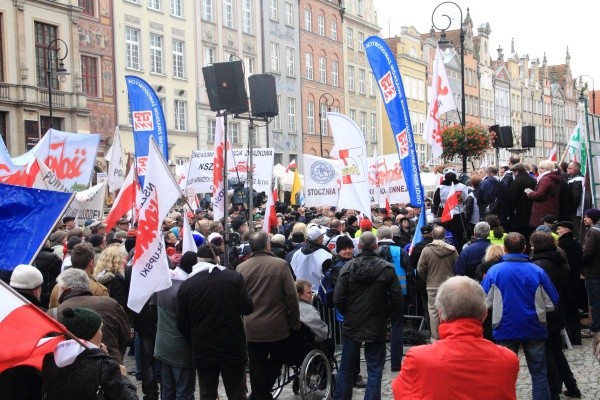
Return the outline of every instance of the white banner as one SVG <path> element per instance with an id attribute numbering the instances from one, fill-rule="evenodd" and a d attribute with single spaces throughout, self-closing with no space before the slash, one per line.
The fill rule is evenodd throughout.
<path id="1" fill-rule="evenodd" d="M 72 216 L 79 220 L 85 220 L 89 219 L 102 220 L 104 213 L 104 204 L 106 192 L 106 182 L 102 182 L 86 190 L 82 191 L 76 193 L 74 198 L 65 215 Z"/>
<path id="2" fill-rule="evenodd" d="M 384 202 L 389 189 L 389 204 L 404 203 L 409 203 L 409 195 L 406 186 L 406 184 L 397 153 L 378 156 L 376 161 L 373 157 L 369 157 L 369 171 L 377 170 L 377 179 L 373 174 L 369 174 L 369 190 L 371 203 L 377 203 L 378 197 Z M 377 194 L 379 191 L 379 196 Z"/>
<path id="3" fill-rule="evenodd" d="M 214 151 L 202 150 L 197 150 L 192 153 L 186 189 L 192 188 L 195 193 L 212 193 L 213 169 Z M 253 150 L 253 178 L 254 190 L 260 193 L 264 191 L 268 196 L 271 191 L 273 168 L 274 152 L 272 148 L 258 148 Z M 249 169 L 248 162 L 248 157 L 249 151 L 246 149 L 235 149 L 232 151 L 233 159 L 229 156 L 227 161 L 228 167 L 228 178 L 230 184 L 238 182 L 238 172 L 240 181 L 245 182 L 245 187 L 248 187 L 247 178 L 247 173 Z"/>
<path id="4" fill-rule="evenodd" d="M 305 204 L 306 207 L 321 206 L 336 206 L 338 202 L 341 179 L 341 168 L 338 160 L 332 160 L 304 154 L 303 159 L 304 186 L 303 188 Z"/>
<path id="5" fill-rule="evenodd" d="M 122 149 L 119 127 L 117 127 L 114 134 L 112 147 L 108 151 L 104 159 L 109 162 L 108 173 L 108 184 L 110 192 L 113 193 L 120 189 L 123 185 L 124 181 L 124 175 Z"/>

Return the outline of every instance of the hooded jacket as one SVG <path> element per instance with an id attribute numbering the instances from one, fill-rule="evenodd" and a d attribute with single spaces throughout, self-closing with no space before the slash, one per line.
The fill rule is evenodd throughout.
<path id="1" fill-rule="evenodd" d="M 317 291 L 320 284 L 320 280 L 323 275 L 323 270 L 327 270 L 330 266 L 332 255 L 324 245 L 318 244 L 312 241 L 306 241 L 305 245 L 298 251 L 296 251 L 290 262 L 294 273 L 297 279 L 302 279 L 311 282 L 314 291 Z M 326 263 L 324 268 L 324 262 L 329 261 L 329 263 Z"/>
<path id="2" fill-rule="evenodd" d="M 559 216 L 560 212 L 560 196 L 559 196 L 562 178 L 558 169 L 547 173 L 540 178 L 534 191 L 530 192 L 527 196 L 532 200 L 532 205 L 529 223 L 530 227 L 535 227 L 539 226 L 543 217 L 549 214 Z"/>
<path id="3" fill-rule="evenodd" d="M 583 264 L 583 274 L 586 279 L 600 279 L 600 223 L 599 223 L 592 226 L 585 235 L 582 246 Z"/>
<path id="4" fill-rule="evenodd" d="M 344 335 L 355 341 L 378 342 L 386 341 L 387 323 L 389 316 L 401 310 L 403 303 L 402 291 L 393 265 L 383 260 L 372 252 L 363 251 L 354 259 L 348 262 L 341 270 L 334 291 L 334 305 L 344 317 Z"/>
<path id="5" fill-rule="evenodd" d="M 549 276 L 559 295 L 560 299 L 558 305 L 555 305 L 555 310 L 547 314 L 548 329 L 551 330 L 559 331 L 565 327 L 566 320 L 567 306 L 570 300 L 570 288 L 569 279 L 570 275 L 569 268 L 565 261 L 557 251 L 542 251 L 544 252 L 532 253 L 530 257 L 531 262 L 541 267 Z"/>
<path id="6" fill-rule="evenodd" d="M 458 258 L 458 254 L 454 246 L 448 244 L 443 240 L 436 239 L 425 247 L 422 252 L 417 266 L 417 270 L 420 277 L 425 280 L 427 289 L 439 287 L 443 282 L 454 275 L 454 266 Z"/>

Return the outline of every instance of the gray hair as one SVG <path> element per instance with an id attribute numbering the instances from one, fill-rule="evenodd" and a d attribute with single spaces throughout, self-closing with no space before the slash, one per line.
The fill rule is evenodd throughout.
<path id="1" fill-rule="evenodd" d="M 399 236 L 400 232 L 400 227 L 397 225 L 392 225 L 389 227 L 392 233 L 392 237 L 395 236 Z"/>
<path id="2" fill-rule="evenodd" d="M 250 247 L 252 252 L 254 253 L 267 250 L 269 242 L 269 236 L 266 232 L 262 231 L 256 231 L 250 235 L 249 242 Z"/>
<path id="3" fill-rule="evenodd" d="M 432 236 L 435 241 L 435 239 L 440 240 L 444 240 L 445 238 L 446 233 L 445 229 L 441 226 L 435 226 L 432 232 Z"/>
<path id="4" fill-rule="evenodd" d="M 286 240 L 284 235 L 282 234 L 276 234 L 271 237 L 271 243 L 276 243 L 282 245 L 284 245 Z"/>
<path id="5" fill-rule="evenodd" d="M 87 290 L 90 290 L 90 280 L 86 272 L 83 270 L 75 268 L 69 268 L 60 274 L 57 279 L 59 285 L 63 290 L 71 288 L 75 288 Z"/>
<path id="6" fill-rule="evenodd" d="M 477 238 L 484 239 L 488 237 L 491 229 L 489 224 L 487 222 L 483 221 L 477 223 L 474 228 L 474 234 Z"/>
<path id="7" fill-rule="evenodd" d="M 362 251 L 368 251 L 373 252 L 377 249 L 378 245 L 377 243 L 377 239 L 373 233 L 369 232 L 363 232 L 360 237 L 359 240 L 359 247 L 360 247 Z"/>
<path id="8" fill-rule="evenodd" d="M 392 231 L 390 227 L 386 226 L 381 226 L 377 231 L 377 238 L 381 240 L 382 239 L 392 239 Z"/>
<path id="9" fill-rule="evenodd" d="M 439 313 L 440 321 L 449 322 L 462 318 L 472 318 L 483 322 L 487 315 L 487 309 L 484 292 L 479 283 L 469 277 L 463 276 L 457 276 L 447 279 L 439 288 L 435 300 L 435 306 Z"/>

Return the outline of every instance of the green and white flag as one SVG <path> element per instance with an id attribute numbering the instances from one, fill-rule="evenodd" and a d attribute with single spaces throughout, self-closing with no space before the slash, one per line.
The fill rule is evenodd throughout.
<path id="1" fill-rule="evenodd" d="M 584 128 L 583 121 L 580 119 L 578 122 L 571 135 L 568 146 L 569 146 L 569 153 L 572 159 L 580 163 L 581 165 L 581 172 L 584 176 L 586 172 L 587 160 L 587 146 L 585 140 Z"/>

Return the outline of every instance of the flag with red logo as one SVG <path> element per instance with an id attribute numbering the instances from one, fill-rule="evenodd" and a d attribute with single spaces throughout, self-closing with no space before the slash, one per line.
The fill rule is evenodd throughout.
<path id="1" fill-rule="evenodd" d="M 182 241 L 182 255 L 189 251 L 197 252 L 197 247 L 193 237 L 192 229 L 189 223 L 188 211 L 184 209 L 183 216 L 184 220 L 183 224 Z"/>
<path id="2" fill-rule="evenodd" d="M 128 213 L 131 209 L 135 208 L 136 202 L 136 196 L 139 186 L 135 177 L 135 169 L 131 168 L 115 200 L 114 201 L 110 211 L 105 220 L 106 227 L 106 231 L 110 231 L 115 226 L 117 221 L 124 215 Z"/>
<path id="3" fill-rule="evenodd" d="M 290 171 L 291 169 L 295 169 L 297 168 L 296 159 L 293 159 L 289 164 L 286 169 L 286 173 Z"/>
<path id="4" fill-rule="evenodd" d="M 445 113 L 457 109 L 450 87 L 442 57 L 439 47 L 437 47 L 434 62 L 430 101 L 428 108 L 428 113 L 423 134 L 425 141 L 431 146 L 433 159 L 440 157 L 443 151 L 442 144 L 440 116 Z"/>
<path id="5" fill-rule="evenodd" d="M 557 160 L 557 145 L 554 145 L 554 146 L 551 151 L 549 156 L 548 159 L 549 160 L 553 162 L 556 162 Z"/>
<path id="6" fill-rule="evenodd" d="M 441 217 L 441 222 L 447 222 L 452 220 L 453 216 L 460 213 L 457 207 L 461 203 L 460 196 L 462 195 L 462 191 L 456 191 L 454 183 L 452 183 L 446 201 L 444 205 L 443 210 Z"/>
<path id="7" fill-rule="evenodd" d="M 265 210 L 265 213 L 263 221 L 263 231 L 269 233 L 273 227 L 277 227 L 278 223 L 275 204 L 278 202 L 278 192 L 276 187 L 272 190 L 272 195 L 268 199 Z"/>
<path id="8" fill-rule="evenodd" d="M 224 170 L 224 156 L 231 162 L 233 162 L 230 146 L 224 132 L 224 117 L 217 117 L 216 124 L 214 146 L 213 177 L 212 199 L 213 203 L 213 217 L 215 221 L 222 219 L 225 215 L 224 207 L 226 192 L 225 193 Z"/>
<path id="9" fill-rule="evenodd" d="M 327 118 L 335 144 L 339 150 L 338 152 L 342 178 L 341 183 L 337 206 L 340 209 L 352 209 L 361 211 L 365 217 L 371 218 L 370 193 L 368 175 L 368 159 L 365 140 L 361 131 L 354 121 L 346 116 L 338 113 L 327 112 Z"/>
<path id="10" fill-rule="evenodd" d="M 170 171 L 167 163 L 151 136 L 149 142 L 148 161 L 140 205 L 139 218 L 129 296 L 127 305 L 133 311 L 138 313 L 153 293 L 171 287 L 171 278 L 162 231 L 162 223 L 173 205 L 182 195 L 180 188 Z"/>

